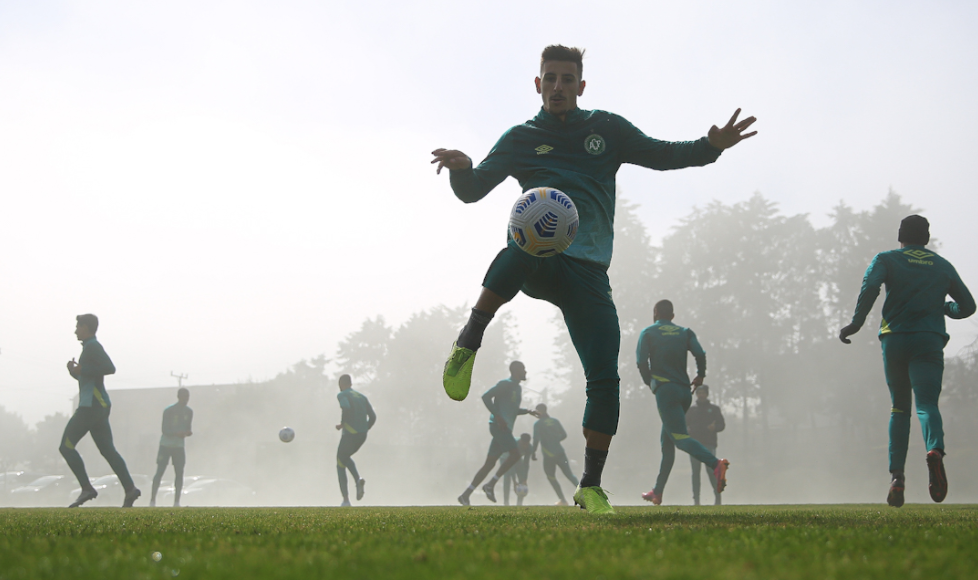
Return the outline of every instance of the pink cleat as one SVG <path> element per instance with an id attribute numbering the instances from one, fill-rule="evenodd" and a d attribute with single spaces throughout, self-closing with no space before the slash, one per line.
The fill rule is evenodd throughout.
<path id="1" fill-rule="evenodd" d="M 657 506 L 662 504 L 662 494 L 658 493 L 655 489 L 651 490 L 651 491 L 643 493 L 642 496 L 643 499 L 652 503 Z"/>
<path id="2" fill-rule="evenodd" d="M 729 466 L 729 461 L 725 459 L 719 459 L 719 460 L 714 470 L 714 476 L 717 483 L 717 493 L 723 492 L 726 486 L 726 473 Z"/>

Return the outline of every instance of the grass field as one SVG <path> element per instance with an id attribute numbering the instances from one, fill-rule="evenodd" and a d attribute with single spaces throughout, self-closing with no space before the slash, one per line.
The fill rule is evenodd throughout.
<path id="1" fill-rule="evenodd" d="M 820 506 L 626 507 L 615 517 L 594 517 L 573 508 L 514 507 L 342 508 L 52 509 L 0 510 L 0 578 L 7 580 L 26 578 L 230 578 L 366 578 L 499 578 L 514 579 L 720 578 L 975 578 L 978 573 L 978 506 L 909 505 L 899 510 L 879 505 Z"/>

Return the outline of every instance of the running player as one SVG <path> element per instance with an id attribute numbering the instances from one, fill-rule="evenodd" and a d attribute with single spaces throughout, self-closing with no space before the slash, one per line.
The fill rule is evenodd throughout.
<path id="1" fill-rule="evenodd" d="M 188 388 L 180 388 L 177 393 L 178 402 L 164 409 L 162 421 L 162 433 L 157 458 L 157 471 L 153 479 L 150 506 L 155 507 L 157 493 L 168 463 L 172 460 L 174 471 L 174 507 L 179 507 L 183 481 L 184 468 L 186 463 L 185 446 L 185 438 L 193 435 L 192 428 L 193 411 L 188 405 L 190 394 Z"/>
<path id="2" fill-rule="evenodd" d="M 670 300 L 661 300 L 653 307 L 654 324 L 640 332 L 637 349 L 637 363 L 644 382 L 652 389 L 662 423 L 661 439 L 662 455 L 660 470 L 655 486 L 651 491 L 642 494 L 643 499 L 657 505 L 661 505 L 664 488 L 674 463 L 676 446 L 712 469 L 716 483 L 716 493 L 722 492 L 726 485 L 726 473 L 729 463 L 726 459 L 718 459 L 699 442 L 688 434 L 685 415 L 692 403 L 692 392 L 690 388 L 702 385 L 706 372 L 706 355 L 692 330 L 672 324 L 674 308 Z M 692 353 L 696 362 L 697 376 L 690 382 L 686 369 L 688 352 Z"/>
<path id="3" fill-rule="evenodd" d="M 356 488 L 356 500 L 362 500 L 365 490 L 365 480 L 361 478 L 352 457 L 366 441 L 368 431 L 376 423 L 376 415 L 366 396 L 352 389 L 352 381 L 350 375 L 345 374 L 340 377 L 338 382 L 340 391 L 337 396 L 342 412 L 341 423 L 336 425 L 336 429 L 343 431 L 337 451 L 337 472 L 342 499 L 341 507 L 350 507 L 346 470 L 349 470 L 355 482 Z"/>
<path id="4" fill-rule="evenodd" d="M 963 319 L 975 313 L 977 304 L 952 265 L 934 252 L 925 248 L 930 238 L 928 221 L 917 214 L 902 219 L 898 233 L 899 249 L 877 254 L 866 271 L 851 323 L 840 330 L 840 339 L 844 344 L 852 343 L 848 337 L 859 331 L 879 294 L 881 284 L 887 285 L 879 335 L 881 343 L 885 377 L 891 394 L 892 406 L 889 427 L 889 466 L 891 481 L 887 501 L 890 506 L 899 507 L 904 503 L 905 479 L 904 471 L 909 442 L 911 401 L 916 398 L 916 408 L 927 450 L 926 458 L 929 474 L 929 492 L 933 501 L 942 503 L 947 493 L 947 482 L 943 459 L 945 455 L 942 418 L 938 406 L 944 366 L 943 349 L 949 338 L 944 318 Z M 954 300 L 945 302 L 947 295 Z"/>
<path id="5" fill-rule="evenodd" d="M 520 485 L 526 486 L 528 479 L 530 455 L 531 455 L 531 436 L 527 433 L 522 433 L 517 443 L 517 451 L 508 453 L 516 453 L 519 458 L 516 464 L 505 473 L 503 477 L 504 505 L 509 506 L 510 487 L 512 487 L 515 491 L 518 506 L 522 506 L 525 494 L 520 491 Z M 503 457 L 508 457 L 505 453 Z"/>
<path id="6" fill-rule="evenodd" d="M 482 400 L 490 412 L 489 429 L 492 439 L 485 463 L 477 472 L 471 483 L 457 499 L 459 503 L 465 506 L 470 505 L 470 495 L 484 479 L 500 459 L 504 453 L 511 452 L 501 464 L 495 475 L 482 488 L 489 500 L 495 504 L 494 487 L 497 481 L 519 461 L 520 456 L 517 452 L 517 442 L 513 435 L 514 424 L 518 415 L 529 414 L 536 416 L 536 412 L 521 408 L 522 390 L 520 383 L 527 378 L 524 364 L 518 360 L 510 363 L 510 378 L 499 382 L 483 394 Z"/>
<path id="7" fill-rule="evenodd" d="M 539 404 L 535 408 L 540 418 L 534 423 L 532 450 L 534 459 L 536 459 L 536 452 L 538 445 L 541 447 L 543 456 L 543 468 L 548 480 L 559 498 L 555 505 L 562 506 L 568 505 L 556 476 L 556 470 L 558 466 L 574 487 L 578 486 L 579 482 L 570 469 L 569 462 L 561 443 L 568 436 L 559 421 L 549 415 L 545 404 Z"/>
<path id="8" fill-rule="evenodd" d="M 455 149 L 435 149 L 433 163 L 450 170 L 450 182 L 455 195 L 466 204 L 480 200 L 508 176 L 515 176 L 523 190 L 543 186 L 557 188 L 572 197 L 582 221 L 574 243 L 562 254 L 541 259 L 520 250 L 511 239 L 489 267 L 479 297 L 447 360 L 442 380 L 447 394 L 458 401 L 467 397 L 475 356 L 486 328 L 499 308 L 522 290 L 528 296 L 549 301 L 560 308 L 585 372 L 587 400 L 582 427 L 586 441 L 584 474 L 573 499 L 590 513 L 614 513 L 601 484 L 601 474 L 619 418 L 618 354 L 620 343 L 620 328 L 607 273 L 612 254 L 616 172 L 624 162 L 660 170 L 706 165 L 715 161 L 724 150 L 757 133 L 743 133 L 755 120 L 752 116 L 738 122 L 739 108 L 723 128 L 711 127 L 706 137 L 686 142 L 665 142 L 648 137 L 621 116 L 602 111 L 579 110 L 577 100 L 586 89 L 582 74 L 583 50 L 556 45 L 545 48 L 541 57 L 540 76 L 535 79 L 536 91 L 542 96 L 543 106 L 535 118 L 506 132 L 478 167 L 473 168 L 472 158 Z"/>
<path id="9" fill-rule="evenodd" d="M 87 433 L 91 433 L 92 438 L 100 452 L 116 474 L 125 491 L 123 507 L 131 507 L 141 493 L 135 486 L 124 460 L 114 446 L 109 420 L 111 403 L 104 384 L 105 375 L 114 374 L 116 369 L 95 335 L 99 325 L 98 318 L 93 314 L 83 314 L 76 317 L 75 335 L 82 344 L 82 352 L 77 362 L 73 359 L 67 363 L 68 372 L 79 384 L 79 406 L 67 423 L 59 450 L 79 482 L 81 489 L 80 495 L 69 507 L 77 507 L 98 496 L 90 482 L 82 459 L 75 446 Z"/>

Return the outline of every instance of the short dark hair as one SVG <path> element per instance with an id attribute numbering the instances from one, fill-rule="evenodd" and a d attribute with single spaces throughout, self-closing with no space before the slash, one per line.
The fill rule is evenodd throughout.
<path id="1" fill-rule="evenodd" d="M 529 441 L 532 439 L 530 434 L 528 433 L 524 433 L 520 435 L 520 440 L 525 441 Z"/>
<path id="2" fill-rule="evenodd" d="M 696 388 L 696 392 L 702 392 L 707 395 L 709 395 L 710 390 L 708 385 L 704 384 Z"/>
<path id="3" fill-rule="evenodd" d="M 352 386 L 352 380 L 350 374 L 344 374 L 339 377 L 338 382 L 340 386 L 348 386 L 346 387 Z"/>
<path id="4" fill-rule="evenodd" d="M 542 403 L 539 403 L 541 404 L 536 405 L 535 410 L 539 412 L 547 413 L 547 405 Z"/>
<path id="5" fill-rule="evenodd" d="M 659 316 L 663 318 L 668 318 L 674 316 L 674 308 L 673 304 L 670 300 L 664 299 L 656 303 L 654 307 L 655 311 L 657 311 Z"/>
<path id="6" fill-rule="evenodd" d="M 88 314 L 76 315 L 76 322 L 87 327 L 93 334 L 96 333 L 99 325 L 98 319 L 96 315 L 89 313 Z"/>
<path id="7" fill-rule="evenodd" d="M 583 74 L 583 60 L 585 49 L 581 49 L 576 47 L 568 47 L 561 45 L 549 45 L 543 51 L 541 55 L 541 72 L 546 61 L 557 61 L 572 62 L 576 64 L 580 78 Z"/>
<path id="8" fill-rule="evenodd" d="M 189 397 L 190 394 L 189 389 L 182 387 L 178 389 L 178 394 L 177 392 L 178 397 L 185 396 Z"/>
<path id="9" fill-rule="evenodd" d="M 514 372 L 516 368 L 520 368 L 525 369 L 525 365 L 521 361 L 515 360 L 510 363 L 509 367 L 510 373 Z"/>
<path id="10" fill-rule="evenodd" d="M 901 222 L 898 234 L 898 241 L 910 245 L 926 245 L 929 241 L 930 237 L 928 220 L 922 216 L 914 214 L 904 218 Z"/>

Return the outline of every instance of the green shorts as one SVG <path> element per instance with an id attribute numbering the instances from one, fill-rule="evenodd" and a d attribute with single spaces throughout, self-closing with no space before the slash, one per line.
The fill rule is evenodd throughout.
<path id="1" fill-rule="evenodd" d="M 516 450 L 518 445 L 516 440 L 511 431 L 508 430 L 496 423 L 489 423 L 489 431 L 492 436 L 492 440 L 490 444 L 488 456 L 500 456 L 504 453 Z"/>
<path id="2" fill-rule="evenodd" d="M 521 291 L 530 297 L 547 301 L 560 309 L 584 369 L 587 382 L 587 400 L 583 422 L 583 427 L 613 436 L 617 429 L 619 414 L 619 388 L 618 359 L 620 344 L 620 327 L 606 268 L 598 264 L 559 255 L 543 258 L 531 256 L 511 243 L 497 255 L 486 275 L 482 286 L 509 301 Z"/>

